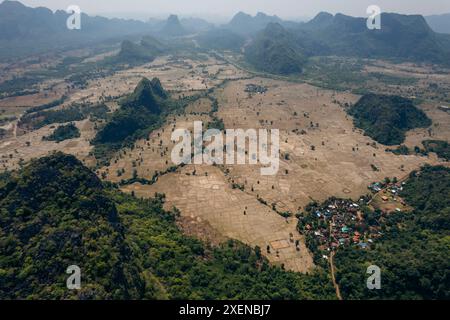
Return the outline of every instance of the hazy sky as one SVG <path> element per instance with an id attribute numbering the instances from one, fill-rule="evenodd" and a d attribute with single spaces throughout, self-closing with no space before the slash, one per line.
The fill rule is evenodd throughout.
<path id="1" fill-rule="evenodd" d="M 228 18 L 239 11 L 254 14 L 260 11 L 270 14 L 275 14 L 283 18 L 311 17 L 321 11 L 327 11 L 333 13 L 339 12 L 355 16 L 366 16 L 366 8 L 370 5 L 378 5 L 385 12 L 394 12 L 412 14 L 419 13 L 424 15 L 446 13 L 450 13 L 450 0 L 22 0 L 21 2 L 30 6 L 44 6 L 53 9 L 64 9 L 71 5 L 79 5 L 83 12 L 94 14 L 102 14 L 110 16 L 134 17 L 143 19 L 149 17 L 161 17 L 171 13 L 183 16 L 216 17 Z"/>

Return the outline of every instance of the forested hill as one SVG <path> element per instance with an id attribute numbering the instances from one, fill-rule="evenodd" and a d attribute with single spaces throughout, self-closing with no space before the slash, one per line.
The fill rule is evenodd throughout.
<path id="1" fill-rule="evenodd" d="M 279 267 L 271 267 L 258 248 L 254 250 L 242 244 L 230 241 L 219 247 L 211 248 L 199 241 L 185 236 L 180 232 L 175 223 L 176 211 L 168 212 L 163 210 L 164 196 L 158 194 L 154 200 L 141 200 L 123 194 L 112 186 L 105 186 L 93 173 L 74 157 L 59 152 L 32 162 L 18 172 L 0 176 L 0 299 L 334 299 L 334 291 L 327 273 L 319 270 L 311 275 L 305 275 L 284 271 Z M 66 267 L 77 264 L 81 269 L 81 290 L 67 290 L 66 285 Z"/>
<path id="2" fill-rule="evenodd" d="M 74 298 L 89 299 L 138 298 L 143 294 L 145 282 L 140 278 L 136 266 L 130 265 L 131 251 L 125 240 L 124 229 L 113 201 L 109 199 L 100 180 L 74 157 L 62 154 L 57 154 L 53 156 L 39 159 L 24 169 L 17 175 L 1 181 L 0 194 L 0 271 L 0 299 L 30 298 L 35 299 L 47 299 Z M 65 289 L 66 269 L 71 265 L 78 265 L 82 270 L 84 288 L 78 292 Z"/>
<path id="3" fill-rule="evenodd" d="M 143 78 L 138 84 L 133 92 L 120 101 L 121 107 L 115 111 L 107 122 L 105 126 L 98 131 L 93 143 L 102 154 L 108 149 L 116 150 L 125 144 L 132 143 L 139 138 L 145 137 L 157 124 L 163 120 L 169 109 L 169 96 L 162 86 L 159 79 L 155 78 L 151 80 Z"/>
<path id="4" fill-rule="evenodd" d="M 296 38 L 278 23 L 271 23 L 260 33 L 255 37 L 250 46 L 245 48 L 245 59 L 258 70 L 274 74 L 288 75 L 301 73 L 306 60 L 302 50 L 296 42 Z"/>
<path id="5" fill-rule="evenodd" d="M 366 94 L 349 110 L 349 114 L 353 116 L 355 126 L 364 130 L 366 134 L 378 142 L 387 145 L 393 145 L 400 144 L 404 141 L 406 132 L 411 129 L 430 126 L 432 123 L 425 113 L 414 105 L 412 100 L 396 96 L 373 94 Z"/>
<path id="6" fill-rule="evenodd" d="M 173 37 L 184 36 L 190 33 L 181 25 L 177 15 L 170 15 L 166 22 L 164 26 L 160 31 L 161 34 L 165 36 Z"/>
<path id="7" fill-rule="evenodd" d="M 313 19 L 307 23 L 300 24 L 295 27 L 286 28 L 281 32 L 267 32 L 274 29 L 268 27 L 253 38 L 253 42 L 245 50 L 252 53 L 246 56 L 248 62 L 261 71 L 270 72 L 278 74 L 288 74 L 282 69 L 267 70 L 262 67 L 268 64 L 280 65 L 287 64 L 292 66 L 297 64 L 292 63 L 296 56 L 340 56 L 401 61 L 424 62 L 450 65 L 450 36 L 434 32 L 428 25 L 422 15 L 406 15 L 391 13 L 382 13 L 381 18 L 381 29 L 369 30 L 367 26 L 367 18 L 352 17 L 341 14 L 333 15 L 322 11 Z M 258 53 L 257 58 L 253 52 Z"/>

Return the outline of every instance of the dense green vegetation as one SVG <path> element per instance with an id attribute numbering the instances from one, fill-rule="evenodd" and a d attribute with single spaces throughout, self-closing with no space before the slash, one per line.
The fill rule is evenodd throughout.
<path id="1" fill-rule="evenodd" d="M 110 112 L 109 107 L 105 104 L 94 104 L 96 105 L 89 106 L 85 109 L 84 113 L 89 115 L 92 120 L 103 120 L 108 118 Z"/>
<path id="2" fill-rule="evenodd" d="M 426 140 L 422 142 L 422 143 L 427 153 L 428 152 L 435 152 L 439 157 L 444 159 L 448 161 L 450 160 L 450 145 L 447 141 L 435 140 Z"/>
<path id="3" fill-rule="evenodd" d="M 91 143 L 94 145 L 94 154 L 99 164 L 106 164 L 114 153 L 121 148 L 126 147 L 131 147 L 137 139 L 148 138 L 149 133 L 162 125 L 168 115 L 182 112 L 187 105 L 199 98 L 205 96 L 207 92 L 200 93 L 175 100 L 170 98 L 169 94 L 163 88 L 158 78 L 150 80 L 143 78 L 132 93 L 120 101 L 121 107 L 110 116 L 105 126 L 98 131 L 96 136 Z"/>
<path id="4" fill-rule="evenodd" d="M 164 290 L 160 290 L 161 297 L 173 299 L 322 299 L 334 299 L 334 293 L 327 274 L 322 271 L 309 276 L 285 271 L 278 267 L 269 266 L 267 260 L 261 256 L 261 249 L 254 250 L 238 242 L 230 241 L 219 247 L 211 248 L 207 247 L 196 240 L 183 236 L 173 222 L 173 217 L 161 211 L 160 216 L 146 213 L 136 200 L 128 198 L 126 206 L 132 203 L 135 209 L 135 215 L 124 215 L 124 220 L 130 231 L 130 240 L 135 243 L 139 264 L 149 269 L 153 274 L 163 285 Z M 165 215 L 165 220 L 160 218 Z"/>
<path id="5" fill-rule="evenodd" d="M 433 230 L 450 230 L 450 169 L 445 167 L 439 166 L 432 167 L 427 165 L 418 172 L 412 172 L 405 186 L 404 191 L 401 195 L 404 197 L 408 204 L 413 206 L 418 214 L 416 218 L 420 225 Z"/>
<path id="6" fill-rule="evenodd" d="M 274 74 L 288 75 L 301 73 L 306 60 L 297 47 L 293 38 L 281 25 L 272 23 L 252 41 L 252 44 L 245 49 L 245 57 L 247 61 L 258 70 Z"/>
<path id="7" fill-rule="evenodd" d="M 384 299 L 450 299 L 450 261 L 447 256 L 450 250 L 450 169 L 442 167 L 425 167 L 419 172 L 412 172 L 405 185 L 402 195 L 409 204 L 415 208 L 413 213 L 390 213 L 385 217 L 386 221 L 382 228 L 383 236 L 375 242 L 370 250 L 363 250 L 352 247 L 337 250 L 335 261 L 337 268 L 337 280 L 344 298 L 349 299 L 365 299 L 369 298 Z M 381 290 L 368 290 L 365 285 L 367 277 L 366 270 L 369 265 L 378 265 L 381 269 Z M 380 212 L 366 213 L 367 221 L 371 222 L 370 215 L 380 215 Z"/>
<path id="8" fill-rule="evenodd" d="M 86 116 L 81 110 L 79 106 L 73 106 L 68 108 L 56 110 L 41 111 L 34 113 L 28 114 L 24 116 L 20 119 L 19 126 L 24 127 L 28 127 L 31 129 L 38 129 L 50 124 L 59 123 L 63 123 L 75 121 L 80 121 L 86 118 Z"/>
<path id="9" fill-rule="evenodd" d="M 159 120 L 159 116 L 163 110 L 165 101 L 168 97 L 166 92 L 162 88 L 159 79 L 150 80 L 143 78 L 139 83 L 132 94 L 122 100 L 120 109 L 113 113 L 111 119 L 102 130 L 99 131 L 93 143 L 121 143 L 128 137 L 136 133 L 137 131 L 145 129 L 155 123 Z"/>
<path id="10" fill-rule="evenodd" d="M 391 149 L 387 148 L 386 150 L 387 152 L 391 152 L 396 155 L 407 155 L 411 154 L 411 152 L 408 147 L 404 145 L 400 145 L 400 146 L 394 149 Z"/>
<path id="11" fill-rule="evenodd" d="M 20 119 L 19 126 L 35 130 L 51 124 L 60 123 L 64 123 L 83 120 L 90 116 L 94 118 L 101 119 L 106 118 L 109 109 L 105 104 L 91 105 L 87 105 L 73 104 L 66 108 L 55 110 L 49 110 L 27 113 Z"/>
<path id="12" fill-rule="evenodd" d="M 387 148 L 386 151 L 391 152 L 397 155 L 405 155 L 414 154 L 419 155 L 428 156 L 430 152 L 436 153 L 439 158 L 449 161 L 450 159 L 450 145 L 447 141 L 439 140 L 423 140 L 422 144 L 424 148 L 420 148 L 419 146 L 415 146 L 413 149 L 409 149 L 406 145 L 401 145 L 394 149 Z"/>
<path id="13" fill-rule="evenodd" d="M 125 240 L 124 230 L 120 222 L 115 204 L 108 198 L 100 180 L 74 157 L 61 154 L 39 159 L 21 171 L 20 174 L 1 181 L 0 190 L 0 283 L 0 293 L 1 299 L 21 298 L 25 299 L 96 298 L 137 298 L 141 296 L 145 283 L 140 279 L 138 269 L 127 262 L 131 259 L 131 251 Z M 69 291 L 65 288 L 66 268 L 74 264 L 81 266 L 85 287 L 78 292 Z"/>
<path id="14" fill-rule="evenodd" d="M 129 145 L 139 138 L 145 137 L 149 132 L 161 124 L 169 107 L 168 95 L 162 87 L 159 79 L 155 78 L 151 81 L 144 77 L 139 83 L 132 94 L 123 99 L 120 103 L 121 107 L 113 113 L 106 124 L 97 134 L 92 143 L 96 146 L 96 154 L 97 158 L 102 158 L 107 153 L 117 150 L 122 146 Z"/>
<path id="15" fill-rule="evenodd" d="M 53 141 L 60 142 L 66 140 L 80 137 L 80 132 L 78 128 L 72 123 L 69 124 L 60 126 L 58 126 L 53 132 L 53 133 L 48 136 L 44 137 L 43 136 L 43 140 Z"/>
<path id="16" fill-rule="evenodd" d="M 427 127 L 431 125 L 431 121 L 424 112 L 415 107 L 411 100 L 397 96 L 392 96 L 373 94 L 366 94 L 349 110 L 349 114 L 353 116 L 355 126 L 364 130 L 366 134 L 378 142 L 387 145 L 393 145 L 400 144 L 404 141 L 406 132 L 412 129 L 422 127 Z"/>
<path id="17" fill-rule="evenodd" d="M 34 94 L 40 92 L 36 87 L 40 80 L 39 78 L 28 75 L 23 76 L 17 77 L 4 81 L 0 83 L 0 98 L 12 97 L 17 96 L 22 96 Z"/>
<path id="18" fill-rule="evenodd" d="M 327 274 L 319 271 L 309 275 L 283 271 L 280 267 L 272 267 L 261 255 L 261 248 L 252 249 L 240 243 L 231 241 L 214 248 L 209 247 L 197 240 L 184 236 L 174 223 L 177 215 L 176 209 L 170 212 L 163 210 L 164 195 L 157 195 L 151 200 L 141 200 L 121 193 L 111 185 L 106 186 L 74 157 L 59 153 L 36 160 L 17 173 L 0 176 L 0 299 L 130 299 L 331 299 L 335 295 Z M 66 289 L 66 267 L 74 264 L 80 266 L 82 274 L 81 290 L 75 291 Z"/>
<path id="19" fill-rule="evenodd" d="M 25 114 L 28 114 L 41 111 L 48 109 L 50 109 L 62 104 L 65 101 L 66 97 L 64 96 L 60 98 L 52 101 L 48 103 L 39 106 L 33 107 L 31 108 L 26 110 Z"/>

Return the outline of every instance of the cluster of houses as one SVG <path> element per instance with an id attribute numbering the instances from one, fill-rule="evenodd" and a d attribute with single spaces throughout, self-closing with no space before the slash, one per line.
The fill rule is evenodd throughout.
<path id="1" fill-rule="evenodd" d="M 255 93 L 262 94 L 268 91 L 268 88 L 264 86 L 253 84 L 247 84 L 245 90 L 245 92 L 250 93 Z"/>
<path id="2" fill-rule="evenodd" d="M 403 192 L 404 182 L 400 183 L 396 182 L 376 182 L 367 187 L 374 193 L 380 193 L 381 199 L 385 203 L 389 202 L 398 203 L 402 206 L 407 206 L 403 199 L 399 195 L 402 190 Z M 394 211 L 400 212 L 402 211 L 399 207 Z M 384 211 L 386 210 L 381 210 Z"/>
<path id="3" fill-rule="evenodd" d="M 392 183 L 391 183 L 386 186 L 385 191 L 390 193 L 395 197 L 399 195 L 399 194 L 403 189 L 403 183 L 400 185 Z"/>
<path id="4" fill-rule="evenodd" d="M 373 183 L 368 186 L 368 189 L 374 193 L 377 193 L 383 190 L 390 193 L 394 196 L 398 195 L 403 189 L 404 183 L 399 183 L 396 181 L 392 181 L 394 182 L 388 181 L 390 182 L 377 182 Z"/>
<path id="5" fill-rule="evenodd" d="M 307 215 L 298 215 L 299 221 L 299 231 L 305 235 L 309 247 L 312 251 L 319 252 L 323 258 L 328 259 L 328 252 L 335 250 L 339 247 L 344 246 L 357 246 L 361 249 L 367 249 L 374 241 L 382 236 L 381 227 L 383 218 L 387 211 L 383 210 L 367 219 L 362 209 L 371 203 L 372 196 L 367 196 L 360 199 L 356 202 L 350 199 L 341 199 L 331 198 L 321 205 L 317 203 L 312 203 L 306 207 Z M 372 192 L 378 194 L 384 202 L 398 201 L 405 205 L 405 204 L 398 194 L 403 190 L 404 184 L 396 181 L 389 181 L 380 182 L 375 182 L 368 187 Z"/>
<path id="6" fill-rule="evenodd" d="M 361 209 L 362 206 L 367 204 L 367 199 L 362 198 L 357 202 L 347 199 L 330 199 L 321 206 L 316 205 L 308 207 L 309 215 L 300 218 L 299 228 L 306 237 L 307 241 L 313 243 L 314 248 L 324 252 L 331 251 L 336 249 L 341 246 L 357 245 L 362 249 L 367 249 L 373 241 L 381 236 L 379 225 L 369 225 L 365 223 Z M 327 259 L 327 254 L 322 256 Z"/>
<path id="7" fill-rule="evenodd" d="M 380 182 L 375 182 L 368 186 L 368 189 L 375 193 L 377 193 L 381 191 L 384 187 L 384 184 Z"/>

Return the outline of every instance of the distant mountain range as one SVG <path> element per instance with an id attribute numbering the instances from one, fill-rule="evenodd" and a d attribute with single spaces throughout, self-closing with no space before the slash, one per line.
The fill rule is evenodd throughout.
<path id="1" fill-rule="evenodd" d="M 305 60 L 291 57 L 327 55 L 334 55 L 367 58 L 395 59 L 404 61 L 427 62 L 442 64 L 450 64 L 450 35 L 436 33 L 429 27 L 423 16 L 417 15 L 404 15 L 389 13 L 383 13 L 381 19 L 383 27 L 379 30 L 369 30 L 366 25 L 366 18 L 357 18 L 339 14 L 333 15 L 323 12 L 307 23 L 300 24 L 294 29 L 283 28 L 279 23 L 271 23 L 253 39 L 252 43 L 246 48 L 246 60 L 261 71 L 268 71 L 266 66 L 275 61 L 283 68 L 274 73 L 283 74 L 289 74 L 294 70 L 300 70 L 302 66 L 297 64 Z"/>
<path id="2" fill-rule="evenodd" d="M 259 33 L 254 39 L 251 45 L 246 48 L 245 55 L 246 60 L 252 64 L 257 69 L 269 73 L 286 75 L 296 73 L 301 73 L 303 65 L 306 61 L 305 55 L 299 45 L 295 34 L 289 32 L 277 23 L 270 23 L 263 32 Z"/>
<path id="3" fill-rule="evenodd" d="M 142 22 L 133 20 L 111 19 L 100 17 L 91 17 L 83 13 L 81 19 L 82 23 L 81 30 L 69 30 L 66 25 L 66 21 L 71 14 L 69 14 L 63 10 L 59 10 L 53 13 L 51 10 L 43 7 L 31 8 L 24 5 L 17 1 L 5 1 L 0 4 L 0 39 L 9 41 L 16 40 L 45 39 L 49 37 L 62 36 L 83 37 L 93 39 L 100 37 L 112 37 L 146 31 L 146 24 Z"/>
<path id="4" fill-rule="evenodd" d="M 267 15 L 261 12 L 257 13 L 254 17 L 250 15 L 243 12 L 238 12 L 232 19 L 228 24 L 223 26 L 225 28 L 242 35 L 248 35 L 256 33 L 264 29 L 268 24 L 273 23 L 277 23 L 287 28 L 292 28 L 298 25 L 297 23 L 283 20 L 276 15 L 272 16 Z"/>
<path id="5" fill-rule="evenodd" d="M 357 18 L 339 14 L 334 15 L 322 13 L 312 20 L 300 27 L 300 40 L 315 40 L 323 44 L 326 50 L 322 53 L 371 58 L 396 58 L 415 61 L 427 61 L 439 63 L 448 62 L 450 50 L 449 41 L 450 37 L 437 34 L 429 27 L 422 15 L 404 15 L 392 13 L 385 13 L 381 15 L 382 26 L 380 30 L 369 30 L 366 25 L 367 18 Z"/>
<path id="6" fill-rule="evenodd" d="M 223 28 L 231 30 L 236 33 L 247 35 L 256 33 L 266 28 L 269 23 L 278 23 L 288 29 L 294 28 L 306 24 L 303 22 L 297 22 L 284 20 L 275 15 L 271 16 L 264 13 L 260 12 L 253 16 L 243 12 L 239 12 L 233 17 L 229 23 L 223 26 Z M 450 33 L 450 13 L 445 14 L 426 16 L 424 18 L 432 30 L 438 33 Z M 314 17 L 315 23 L 320 23 L 321 19 L 327 19 L 328 13 L 323 12 Z M 181 24 L 185 24 L 183 20 Z"/>
<path id="7" fill-rule="evenodd" d="M 69 30 L 66 25 L 67 20 L 71 14 L 61 10 L 54 12 L 44 7 L 30 8 L 17 1 L 6 0 L 0 3 L 0 59 L 13 58 L 41 53 L 56 49 L 61 50 L 88 44 L 97 44 L 102 41 L 113 40 L 121 41 L 128 37 L 137 37 L 148 35 L 163 37 L 183 36 L 189 34 L 207 31 L 215 27 L 204 20 L 196 18 L 186 18 L 179 20 L 177 16 L 172 15 L 166 20 L 159 20 L 151 19 L 147 22 L 121 19 L 110 19 L 97 16 L 93 17 L 82 13 L 80 30 Z"/>
<path id="8" fill-rule="evenodd" d="M 70 15 L 66 11 L 59 10 L 53 13 L 51 10 L 42 7 L 34 8 L 27 7 L 16 1 L 5 1 L 0 4 L 0 58 L 6 58 L 11 56 L 16 57 L 21 55 L 41 53 L 53 49 L 61 49 L 64 47 L 69 47 L 76 46 L 80 44 L 97 43 L 104 40 L 111 39 L 120 39 L 126 36 L 134 34 L 144 34 L 150 31 L 149 25 L 143 22 L 133 20 L 111 19 L 100 17 L 91 17 L 85 14 L 81 15 L 81 30 L 69 30 L 66 25 L 66 21 Z"/>
<path id="9" fill-rule="evenodd" d="M 121 45 L 121 49 L 117 57 L 118 62 L 134 63 L 151 62 L 158 56 L 166 51 L 166 46 L 158 40 L 150 36 L 145 36 L 138 45 L 130 40 L 123 41 Z"/>
<path id="10" fill-rule="evenodd" d="M 207 31 L 214 28 L 214 24 L 200 18 L 181 18 L 180 21 L 181 26 L 192 33 Z"/>
<path id="11" fill-rule="evenodd" d="M 445 34 L 449 22 L 448 15 L 424 17 L 419 15 L 403 15 L 391 13 L 382 13 L 382 30 L 368 30 L 366 26 L 366 18 L 358 18 L 339 14 L 333 15 L 323 12 L 307 23 L 299 23 L 283 20 L 276 16 L 270 16 L 260 12 L 254 16 L 241 12 L 237 13 L 229 23 L 218 28 L 202 19 L 192 18 L 180 19 L 173 14 L 165 21 L 157 20 L 141 21 L 93 17 L 83 14 L 81 30 L 70 30 L 65 26 L 69 14 L 61 10 L 55 12 L 43 7 L 33 8 L 27 7 L 17 1 L 3 1 L 0 5 L 0 59 L 36 54 L 56 49 L 58 50 L 109 41 L 122 41 L 131 37 L 135 38 L 150 35 L 156 38 L 163 37 L 176 37 L 195 34 L 201 47 L 213 49 L 226 49 L 240 51 L 249 38 L 253 41 L 245 48 L 247 60 L 256 67 L 272 72 L 285 74 L 300 71 L 307 57 L 315 55 L 336 55 L 369 58 L 384 58 L 448 64 L 450 60 L 450 35 Z M 159 52 L 159 48 L 150 48 L 152 52 L 148 54 L 142 44 L 136 46 L 129 42 L 125 42 L 121 50 L 124 54 L 147 60 Z"/>
<path id="12" fill-rule="evenodd" d="M 450 34 L 450 13 L 446 13 L 448 14 L 437 15 L 427 16 L 425 18 L 430 27 L 436 32 L 441 33 L 445 33 Z"/>
<path id="13" fill-rule="evenodd" d="M 163 35 L 172 37 L 181 36 L 187 35 L 189 33 L 181 24 L 178 18 L 178 16 L 174 15 L 169 16 L 169 17 L 160 31 Z"/>
<path id="14" fill-rule="evenodd" d="M 121 101 L 121 107 L 112 114 L 111 118 L 101 130 L 97 134 L 93 141 L 94 145 L 109 144 L 121 144 L 127 139 L 131 139 L 141 131 L 152 127 L 156 122 L 160 120 L 159 116 L 165 107 L 165 103 L 168 98 L 168 94 L 162 86 L 159 79 L 155 78 L 151 80 L 143 78 L 136 87 L 133 93 L 128 96 Z"/>
<path id="15" fill-rule="evenodd" d="M 202 33 L 196 38 L 200 46 L 204 48 L 216 50 L 230 50 L 234 51 L 239 52 L 243 46 L 246 40 L 245 36 L 236 33 L 228 29 L 222 28 L 214 28 Z"/>

